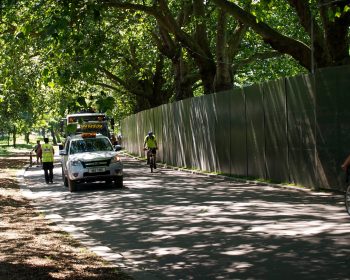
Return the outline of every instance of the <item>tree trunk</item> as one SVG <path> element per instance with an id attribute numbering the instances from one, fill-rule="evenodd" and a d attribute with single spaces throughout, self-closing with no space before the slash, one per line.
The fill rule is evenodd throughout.
<path id="1" fill-rule="evenodd" d="M 199 69 L 199 73 L 202 81 L 204 94 L 212 94 L 214 91 L 214 82 L 216 70 L 216 66 L 212 58 L 205 56 L 204 57 L 200 55 L 196 54 L 192 54 L 195 58 L 196 63 Z"/>
<path id="2" fill-rule="evenodd" d="M 194 58 L 197 63 L 201 77 L 204 89 L 204 94 L 210 94 L 214 92 L 214 81 L 216 73 L 216 65 L 213 56 L 211 52 L 210 45 L 208 38 L 207 30 L 206 21 L 205 9 L 203 0 L 193 0 L 193 8 L 195 19 L 196 27 L 194 36 L 196 44 L 201 48 L 202 52 L 198 54 L 193 52 L 192 53 Z"/>
<path id="3" fill-rule="evenodd" d="M 206 29 L 206 19 L 204 3 L 202 0 L 193 0 L 193 9 L 195 20 L 195 34 L 187 34 L 179 25 L 169 9 L 167 0 L 154 0 L 152 6 L 142 5 L 116 1 L 106 3 L 107 6 L 118 8 L 142 11 L 156 18 L 158 24 L 168 32 L 173 34 L 177 42 L 181 42 L 182 46 L 186 49 L 197 65 L 202 82 L 204 94 L 209 94 L 214 92 L 214 81 L 216 70 L 215 62 L 211 53 L 210 46 L 207 36 Z"/>
<path id="4" fill-rule="evenodd" d="M 13 145 L 14 149 L 16 146 L 16 132 L 17 134 L 16 130 L 16 126 L 14 126 L 13 129 Z"/>
<path id="5" fill-rule="evenodd" d="M 59 130 L 55 130 L 55 134 L 57 139 L 57 143 L 61 143 L 61 139 Z"/>
<path id="6" fill-rule="evenodd" d="M 174 75 L 175 99 L 177 101 L 191 97 L 193 97 L 193 92 L 192 87 L 195 81 L 189 78 L 188 71 L 189 73 L 189 68 L 186 61 L 183 57 L 182 47 L 179 42 L 172 38 L 165 28 L 159 25 L 158 26 L 159 30 L 159 34 L 155 32 L 151 33 L 159 51 L 165 56 L 172 61 L 172 67 Z"/>
<path id="7" fill-rule="evenodd" d="M 190 78 L 188 74 L 188 67 L 182 56 L 182 52 L 181 51 L 180 55 L 172 59 L 173 69 L 174 73 L 175 91 L 175 100 L 177 101 L 192 97 L 193 97 L 193 82 Z"/>
<path id="8" fill-rule="evenodd" d="M 52 125 L 51 124 L 50 129 L 52 139 L 53 145 L 57 145 L 57 142 L 55 132 Z"/>
<path id="9" fill-rule="evenodd" d="M 29 144 L 30 138 L 29 140 L 30 136 L 30 132 L 25 132 L 25 138 L 26 144 Z"/>
<path id="10" fill-rule="evenodd" d="M 232 75 L 231 70 L 231 66 L 229 62 L 227 43 L 227 36 L 226 32 L 227 26 L 227 17 L 225 12 L 220 8 L 218 19 L 216 42 L 216 53 L 217 59 L 216 72 L 214 84 L 214 90 L 217 92 L 229 90 L 233 88 Z"/>

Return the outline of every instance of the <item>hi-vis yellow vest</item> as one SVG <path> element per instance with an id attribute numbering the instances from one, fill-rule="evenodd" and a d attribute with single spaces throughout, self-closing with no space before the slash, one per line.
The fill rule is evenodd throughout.
<path id="1" fill-rule="evenodd" d="M 157 144 L 156 139 L 154 135 L 151 138 L 148 134 L 145 138 L 145 142 L 147 146 L 147 148 L 152 149 L 152 148 L 156 148 L 157 146 Z"/>
<path id="2" fill-rule="evenodd" d="M 47 143 L 43 144 L 42 145 L 42 162 L 53 162 L 54 160 L 53 150 L 53 146 L 50 144 L 45 144 Z"/>

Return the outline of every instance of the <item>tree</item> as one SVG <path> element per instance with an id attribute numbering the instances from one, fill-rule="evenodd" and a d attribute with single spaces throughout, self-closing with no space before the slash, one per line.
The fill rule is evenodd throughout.
<path id="1" fill-rule="evenodd" d="M 55 50 L 53 55 L 57 57 L 55 63 L 57 70 L 62 79 L 62 84 L 84 81 L 92 88 L 100 92 L 102 87 L 105 92 L 112 93 L 106 96 L 106 101 L 112 101 L 121 98 L 130 103 L 130 99 L 134 100 L 134 111 L 142 110 L 157 106 L 168 102 L 171 91 L 165 86 L 164 71 L 164 58 L 156 53 L 149 43 L 150 37 L 145 36 L 147 29 L 148 22 L 137 13 L 127 15 L 121 12 L 103 11 L 98 4 L 79 3 L 68 7 L 62 6 L 60 12 L 69 14 L 69 24 L 59 23 L 59 17 L 50 25 L 62 27 L 57 36 L 58 44 L 49 46 Z M 68 53 L 67 57 L 62 55 L 62 48 Z M 78 93 L 86 97 L 90 94 Z M 71 60 L 72 55 L 74 59 L 72 64 Z M 76 36 L 70 36 L 71 32 Z M 51 26 L 50 30 L 55 28 Z"/>
<path id="2" fill-rule="evenodd" d="M 50 123 L 51 116 L 58 118 L 69 112 L 74 112 L 93 107 L 99 110 L 107 110 L 117 120 L 128 114 L 160 105 L 165 103 L 198 95 L 227 90 L 245 84 L 297 73 L 302 70 L 288 56 L 273 50 L 266 42 L 265 37 L 256 32 L 250 21 L 230 16 L 233 13 L 210 1 L 194 0 L 119 1 L 115 0 L 87 1 L 50 0 L 37 2 L 28 0 L 10 1 L 0 3 L 2 16 L 0 22 L 0 69 L 1 73 L 0 82 L 3 86 L 3 98 L 11 92 L 26 91 L 31 101 L 26 104 L 32 107 L 27 110 L 34 124 L 44 119 L 46 123 Z M 254 20 L 269 26 L 276 26 L 276 32 L 283 33 L 282 21 L 288 25 L 288 30 L 294 33 L 289 36 L 305 47 L 307 40 L 307 33 L 297 28 L 295 21 L 297 14 L 291 5 L 285 5 L 283 1 L 259 1 L 254 4 L 247 0 L 238 0 L 236 6 L 247 14 L 253 16 Z M 267 5 L 279 4 L 272 14 L 263 9 L 263 2 Z M 285 7 L 295 12 L 286 16 Z M 12 100 L 15 107 L 15 99 L 6 97 L 6 100 Z M 46 113 L 50 111 L 50 118 L 46 120 Z M 49 99 L 49 103 L 41 101 Z"/>
<path id="3" fill-rule="evenodd" d="M 321 1 L 318 4 L 314 1 L 300 0 L 288 0 L 289 7 L 291 7 L 299 21 L 300 27 L 303 28 L 308 37 L 300 40 L 294 37 L 286 35 L 278 30 L 277 26 L 269 25 L 269 14 L 266 10 L 271 11 L 273 7 L 286 7 L 284 1 L 275 0 L 265 1 L 257 1 L 254 10 L 251 12 L 232 2 L 225 0 L 213 0 L 214 3 L 237 19 L 249 26 L 257 33 L 262 36 L 263 40 L 273 48 L 281 53 L 290 55 L 300 63 L 300 65 L 312 71 L 312 63 L 314 60 L 317 67 L 323 67 L 350 64 L 349 49 L 348 32 L 350 24 L 350 6 L 348 2 L 344 0 L 334 1 Z"/>
<path id="4" fill-rule="evenodd" d="M 189 54 L 195 61 L 199 71 L 203 85 L 204 93 L 208 94 L 213 92 L 214 79 L 216 68 L 212 53 L 211 51 L 206 27 L 204 2 L 198 0 L 194 0 L 193 5 L 186 4 L 176 8 L 180 9 L 181 12 L 177 11 L 180 16 L 178 20 L 176 20 L 165 0 L 154 1 L 152 5 L 135 4 L 126 2 L 122 2 L 111 0 L 102 1 L 103 5 L 108 8 L 112 8 L 141 11 L 152 16 L 156 19 L 160 29 L 171 34 L 184 46 Z M 189 30 L 194 32 L 192 34 L 186 33 L 183 24 L 188 22 L 189 15 L 192 15 L 196 20 L 193 22 L 194 28 Z"/>
<path id="5" fill-rule="evenodd" d="M 160 53 L 161 53 L 171 61 L 174 75 L 175 90 L 175 94 L 174 99 L 176 101 L 188 98 L 193 97 L 193 87 L 195 83 L 199 81 L 200 77 L 194 70 L 194 66 L 191 64 L 191 60 L 185 57 L 183 49 L 179 41 L 177 41 L 172 37 L 170 33 L 161 26 L 158 26 L 158 32 L 154 31 L 152 34 L 153 39 Z"/>

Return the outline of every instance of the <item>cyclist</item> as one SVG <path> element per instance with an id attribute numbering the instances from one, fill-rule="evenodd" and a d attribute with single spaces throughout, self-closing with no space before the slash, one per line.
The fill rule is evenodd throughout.
<path id="1" fill-rule="evenodd" d="M 147 155 L 147 164 L 149 164 L 149 152 L 152 152 L 154 155 L 154 159 L 156 159 L 156 151 L 158 147 L 157 146 L 157 142 L 154 133 L 151 131 L 149 131 L 145 138 L 144 143 L 144 149 L 146 149 L 148 150 Z M 155 165 L 156 160 L 154 160 L 154 168 L 156 168 L 156 163 Z"/>

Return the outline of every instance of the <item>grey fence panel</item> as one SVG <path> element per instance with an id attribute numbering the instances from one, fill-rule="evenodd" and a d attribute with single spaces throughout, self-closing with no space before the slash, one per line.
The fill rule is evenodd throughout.
<path id="1" fill-rule="evenodd" d="M 123 137 L 122 144 L 126 150 L 127 150 L 132 153 L 136 153 L 135 146 L 135 142 L 134 140 L 136 136 L 136 128 L 137 126 L 136 115 L 131 115 L 133 116 L 130 116 L 122 122 L 122 133 Z"/>
<path id="2" fill-rule="evenodd" d="M 170 133 L 171 137 L 170 141 L 172 144 L 172 149 L 169 154 L 170 154 L 170 156 L 171 164 L 175 166 L 182 166 L 181 155 L 183 152 L 183 148 L 181 147 L 182 139 L 180 138 L 181 134 L 181 131 L 179 131 L 180 126 L 179 123 L 181 122 L 179 110 L 179 103 L 181 102 L 176 102 L 171 104 L 171 108 L 170 115 L 173 119 L 173 123 L 171 127 Z"/>
<path id="3" fill-rule="evenodd" d="M 190 158 L 192 168 L 196 168 L 200 169 L 205 170 L 205 164 L 206 158 L 202 157 L 206 151 L 207 148 L 204 144 L 203 137 L 205 137 L 203 131 L 204 123 L 202 117 L 202 113 L 200 109 L 202 103 L 201 98 L 192 98 L 191 101 L 191 108 L 189 114 L 189 126 L 192 132 L 191 139 L 192 144 L 193 148 L 191 152 L 191 160 Z"/>
<path id="4" fill-rule="evenodd" d="M 199 105 L 201 120 L 203 122 L 202 127 L 202 144 L 205 149 L 201 151 L 202 153 L 202 157 L 204 160 L 202 164 L 205 170 L 212 172 L 216 172 L 218 169 L 216 144 L 215 146 L 216 139 L 215 141 L 216 136 L 215 134 L 216 130 L 215 127 L 217 123 L 217 108 L 215 107 L 214 96 L 213 94 L 211 95 L 207 95 L 202 97 L 198 99 L 200 101 Z"/>
<path id="5" fill-rule="evenodd" d="M 246 106 L 247 142 L 247 168 L 248 166 L 247 174 L 248 176 L 260 178 L 266 178 L 265 153 L 265 146 L 264 123 L 264 116 L 263 97 L 263 93 L 260 85 L 252 85 L 254 86 L 247 87 L 243 89 L 244 94 L 246 102 Z"/>
<path id="6" fill-rule="evenodd" d="M 183 106 L 181 102 L 176 102 L 171 104 L 171 109 L 172 109 L 170 113 L 173 118 L 173 125 L 171 128 L 170 134 L 171 136 L 172 150 L 170 153 L 171 164 L 177 166 L 183 166 L 184 162 L 183 160 L 184 148 L 184 140 L 183 123 L 182 116 L 180 108 Z"/>
<path id="7" fill-rule="evenodd" d="M 338 67 L 333 68 L 318 70 L 316 74 L 316 89 L 317 97 L 316 101 L 317 131 L 317 167 L 319 174 L 320 181 L 320 186 L 324 188 L 342 188 L 344 184 L 344 178 L 340 168 L 341 163 L 347 155 L 349 151 L 350 124 L 349 113 L 350 96 L 349 93 L 349 83 L 350 67 Z"/>
<path id="8" fill-rule="evenodd" d="M 186 149 L 186 132 L 185 128 L 186 124 L 186 105 L 188 104 L 188 100 L 187 102 L 180 101 L 180 102 L 173 103 L 174 108 L 173 112 L 174 122 L 173 132 L 172 133 L 174 146 L 173 147 L 175 151 L 174 156 L 175 154 L 174 162 L 176 166 L 186 166 L 186 161 L 185 157 Z"/>
<path id="9" fill-rule="evenodd" d="M 246 112 L 245 97 L 242 89 L 238 89 L 233 92 L 231 99 L 231 149 L 231 174 L 236 175 L 248 176 L 248 170 L 247 147 L 247 133 Z"/>
<path id="10" fill-rule="evenodd" d="M 139 126 L 138 119 L 138 115 L 134 115 L 134 117 L 130 120 L 130 124 L 129 127 L 132 132 L 132 133 L 130 136 L 130 137 L 132 140 L 132 144 L 130 148 L 132 153 L 139 155 L 139 151 L 137 143 L 138 131 L 138 124 Z M 129 142 L 127 138 L 126 140 L 128 142 Z"/>
<path id="11" fill-rule="evenodd" d="M 265 143 L 266 151 L 265 149 L 266 165 L 267 177 L 273 180 L 285 182 L 289 180 L 288 167 L 287 133 L 286 103 L 285 88 L 285 80 L 277 80 L 279 81 L 268 82 L 263 85 L 264 97 L 265 134 Z"/>
<path id="12" fill-rule="evenodd" d="M 171 104 L 167 104 L 163 106 L 161 106 L 161 112 L 163 121 L 162 134 L 162 156 L 161 158 L 162 162 L 170 164 L 172 163 L 171 159 L 170 152 L 176 148 L 173 146 L 171 141 L 172 137 L 171 133 L 173 125 L 173 119 L 171 113 Z"/>
<path id="13" fill-rule="evenodd" d="M 206 135 L 207 123 L 205 119 L 205 113 L 202 111 L 205 110 L 203 106 L 205 97 L 198 98 L 193 98 L 191 101 L 191 109 L 189 119 L 189 126 L 191 127 L 192 135 L 193 150 L 191 152 L 191 163 L 192 167 L 204 170 L 208 170 L 207 163 L 206 165 L 207 159 L 207 153 L 208 147 L 206 141 L 208 139 L 208 135 Z"/>
<path id="14" fill-rule="evenodd" d="M 215 104 L 216 118 L 215 129 L 217 160 L 217 170 L 222 173 L 247 176 L 246 131 L 246 126 L 245 103 L 243 92 L 240 88 L 236 90 L 227 92 L 222 92 L 215 94 Z"/>
<path id="15" fill-rule="evenodd" d="M 350 79 L 349 81 L 350 73 L 350 67 L 343 67 L 338 70 L 342 73 L 340 76 L 336 74 L 337 80 L 338 78 L 337 85 L 338 109 L 339 131 L 339 153 L 337 156 L 337 163 L 341 164 L 344 160 L 350 153 L 350 108 L 349 110 L 350 104 Z M 342 177 L 337 180 L 341 179 L 341 184 L 344 182 Z M 341 79 L 341 81 L 338 80 Z"/>
<path id="16" fill-rule="evenodd" d="M 194 133 L 192 142 L 193 142 L 192 160 L 194 167 L 202 170 L 211 171 L 211 172 L 216 171 L 216 158 L 217 156 L 215 144 L 215 120 L 216 118 L 214 96 L 216 95 L 208 95 L 195 98 L 192 99 L 192 107 L 190 119 L 191 123 L 192 131 Z"/>
<path id="17" fill-rule="evenodd" d="M 239 107 L 233 104 L 232 99 L 233 94 L 232 90 L 227 92 L 222 92 L 214 94 L 214 99 L 216 112 L 215 137 L 216 150 L 217 162 L 217 168 L 218 172 L 227 174 L 231 174 L 231 160 L 235 160 L 235 156 L 232 151 L 231 130 L 231 122 L 233 119 L 231 113 Z"/>
<path id="18" fill-rule="evenodd" d="M 315 139 L 315 110 L 314 79 L 309 75 L 295 77 L 286 79 L 287 104 L 288 120 L 288 162 L 290 181 L 297 184 L 307 186 L 316 187 L 317 176 L 316 172 L 315 155 L 316 140 Z"/>
<path id="19" fill-rule="evenodd" d="M 142 150 L 141 149 L 140 142 L 143 141 L 142 137 L 144 133 L 144 121 L 143 112 L 141 112 L 135 115 L 136 127 L 136 131 L 134 139 L 134 153 L 139 156 L 144 156 L 144 154 Z"/>
<path id="20" fill-rule="evenodd" d="M 130 152 L 143 156 L 142 143 L 148 130 L 152 130 L 156 133 L 159 144 L 159 156 L 163 162 L 173 165 L 226 173 L 271 179 L 278 181 L 290 181 L 303 185 L 337 189 L 342 188 L 344 184 L 344 175 L 339 166 L 350 152 L 350 111 L 348 107 L 350 96 L 348 92 L 350 66 L 318 70 L 315 75 L 305 75 L 248 87 L 240 90 L 203 96 L 165 105 L 127 117 L 122 122 L 123 145 Z"/>
<path id="21" fill-rule="evenodd" d="M 162 161 L 163 155 L 163 128 L 162 130 L 163 125 L 163 121 L 162 110 L 160 106 L 158 107 L 157 107 L 152 110 L 153 114 L 153 131 L 156 137 L 157 142 L 158 146 L 157 155 L 157 159 L 158 161 Z"/>
<path id="22" fill-rule="evenodd" d="M 192 107 L 192 100 L 190 99 L 185 99 L 180 102 L 182 105 L 180 109 L 181 111 L 181 116 L 182 124 L 181 124 L 183 132 L 183 138 L 182 136 L 183 144 L 182 142 L 184 153 L 182 154 L 183 166 L 187 168 L 198 168 L 196 164 L 192 162 L 192 154 L 195 149 L 195 141 L 193 141 L 193 136 L 192 138 L 194 128 L 191 126 L 190 119 L 190 114 Z"/>
<path id="23" fill-rule="evenodd" d="M 122 146 L 127 150 L 131 152 L 132 151 L 131 148 L 133 142 L 132 140 L 132 136 L 133 132 L 132 131 L 132 127 L 131 123 L 133 118 L 134 118 L 134 115 L 131 115 L 121 120 L 120 125 L 121 129 L 121 133 L 123 136 Z M 124 132 L 125 130 L 125 134 Z"/>

